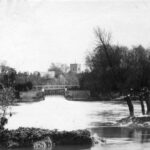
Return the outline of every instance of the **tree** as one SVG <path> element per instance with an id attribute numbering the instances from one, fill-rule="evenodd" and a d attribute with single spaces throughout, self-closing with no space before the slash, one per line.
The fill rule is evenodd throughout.
<path id="1" fill-rule="evenodd" d="M 103 31 L 99 28 L 98 27 L 95 31 L 95 35 L 96 35 L 98 42 L 97 40 L 98 45 L 97 45 L 96 49 L 102 49 L 104 52 L 107 58 L 107 60 L 109 64 L 110 67 L 113 67 L 112 62 L 109 55 L 109 51 L 111 48 L 110 43 L 111 37 L 111 33 L 108 33 L 103 30 Z"/>
<path id="2" fill-rule="evenodd" d="M 61 67 L 56 64 L 52 63 L 48 70 L 49 71 L 54 71 L 55 73 L 55 77 L 58 78 L 59 76 L 64 74 L 63 69 L 62 71 Z"/>
<path id="3" fill-rule="evenodd" d="M 0 128 L 3 128 L 6 123 L 7 123 L 7 119 L 6 117 L 8 108 L 11 107 L 12 104 L 14 103 L 15 97 L 13 88 L 9 87 L 11 88 L 3 88 L 0 92 Z"/>
<path id="4" fill-rule="evenodd" d="M 1 84 L 2 82 L 5 87 L 9 87 L 12 86 L 10 87 L 14 86 L 16 78 L 16 70 L 15 69 L 8 66 L 2 65 L 0 66 L 1 68 L 1 79 L 0 77 L 1 82 Z"/>
<path id="5" fill-rule="evenodd" d="M 99 28 L 98 28 L 94 31 L 96 36 L 97 42 L 97 44 L 95 48 L 92 52 L 87 55 L 86 60 L 86 64 L 88 68 L 88 72 L 83 73 L 80 79 L 82 86 L 83 87 L 89 89 L 89 87 L 91 91 L 96 91 L 96 93 L 107 93 L 120 91 L 121 93 L 130 89 L 131 88 L 138 90 L 143 87 L 150 87 L 150 51 L 149 49 L 145 49 L 144 47 L 140 45 L 129 49 L 127 47 L 116 45 L 111 44 L 111 34 L 104 31 Z"/>
<path id="6" fill-rule="evenodd" d="M 70 72 L 69 72 L 64 75 L 66 82 L 65 80 L 66 83 L 64 84 L 71 85 L 77 85 L 78 87 L 79 83 L 79 79 L 77 74 Z"/>
<path id="7" fill-rule="evenodd" d="M 97 42 L 96 48 L 94 49 L 93 53 L 87 56 L 86 58 L 86 62 L 87 66 L 89 66 L 90 73 L 88 74 L 91 74 L 93 78 L 93 82 L 90 83 L 94 85 L 90 87 L 95 87 L 95 88 L 91 90 L 95 91 L 94 90 L 98 92 L 109 92 L 113 90 L 115 90 L 114 91 L 118 89 L 117 81 L 121 79 L 118 78 L 119 71 L 118 68 L 120 64 L 121 58 L 121 51 L 119 46 L 115 46 L 111 44 L 111 34 L 101 30 L 100 28 L 97 28 L 95 31 Z M 89 76 L 91 79 L 90 75 Z"/>
<path id="8" fill-rule="evenodd" d="M 97 44 L 95 48 L 92 52 L 87 55 L 86 60 L 86 64 L 88 67 L 88 71 L 81 74 L 80 79 L 80 86 L 81 88 L 91 90 L 92 94 L 96 96 L 118 92 L 122 94 L 127 95 L 130 93 L 130 89 L 134 89 L 134 93 L 137 93 L 141 102 L 142 113 L 144 114 L 145 110 L 144 108 L 143 101 L 146 101 L 147 110 L 147 114 L 150 114 L 150 103 L 149 98 L 150 100 L 149 94 L 142 96 L 144 97 L 140 96 L 139 92 L 143 87 L 150 88 L 150 49 L 146 49 L 141 45 L 133 47 L 129 50 L 127 47 L 116 45 L 111 44 L 111 34 L 101 30 L 102 29 L 98 28 L 95 31 L 96 38 L 97 40 Z M 124 99 L 126 99 L 129 109 L 131 117 L 132 116 L 134 115 L 134 111 L 133 106 L 131 101 L 132 97 L 131 95 L 131 98 L 128 97 Z"/>

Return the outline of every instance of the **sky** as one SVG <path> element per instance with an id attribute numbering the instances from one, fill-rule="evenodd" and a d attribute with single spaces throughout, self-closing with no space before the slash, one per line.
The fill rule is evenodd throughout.
<path id="1" fill-rule="evenodd" d="M 67 64 L 74 63 L 80 63 L 83 67 L 85 63 L 85 58 L 89 51 L 93 50 L 96 44 L 96 38 L 94 34 L 94 29 L 99 27 L 112 34 L 112 43 L 130 47 L 142 44 L 145 48 L 150 47 L 150 0 L 0 0 L 0 62 L 7 62 L 7 65 L 13 67 L 18 71 L 27 71 L 31 72 L 36 71 L 47 71 L 47 70 L 51 63 L 63 63 Z"/>

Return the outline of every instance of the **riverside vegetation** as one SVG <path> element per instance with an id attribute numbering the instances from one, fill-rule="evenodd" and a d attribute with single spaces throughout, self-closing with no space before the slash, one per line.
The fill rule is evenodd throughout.
<path id="1" fill-rule="evenodd" d="M 135 46 L 129 49 L 128 47 L 120 45 L 112 44 L 111 33 L 105 31 L 100 29 L 101 28 L 97 28 L 95 31 L 96 39 L 97 43 L 93 51 L 89 52 L 89 53 L 86 57 L 86 64 L 87 68 L 86 71 L 81 74 L 79 79 L 81 88 L 90 90 L 92 95 L 103 99 L 103 97 L 107 97 L 110 99 L 116 96 L 127 95 L 127 94 L 131 88 L 138 93 L 143 87 L 145 87 L 149 88 L 150 86 L 150 50 L 149 48 L 145 48 L 141 45 L 137 46 Z"/>
<path id="2" fill-rule="evenodd" d="M 45 142 L 45 139 L 48 138 L 49 140 L 48 139 L 49 146 L 46 143 L 46 147 L 51 147 L 56 145 L 88 145 L 90 148 L 94 142 L 94 138 L 92 138 L 90 132 L 87 130 L 80 130 L 67 132 L 67 131 L 48 130 L 44 129 L 34 128 L 19 128 L 16 130 L 0 130 L 0 137 L 1 145 L 7 147 L 7 148 L 26 147 L 33 147 L 36 142 L 41 141 Z"/>

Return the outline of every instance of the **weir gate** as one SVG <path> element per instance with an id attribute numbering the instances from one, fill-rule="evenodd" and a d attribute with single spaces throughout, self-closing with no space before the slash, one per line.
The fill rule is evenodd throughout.
<path id="1" fill-rule="evenodd" d="M 40 91 L 44 93 L 44 95 L 66 95 L 67 90 L 70 89 L 78 89 L 79 87 L 79 85 L 37 85 L 32 88 L 35 90 L 36 90 Z"/>

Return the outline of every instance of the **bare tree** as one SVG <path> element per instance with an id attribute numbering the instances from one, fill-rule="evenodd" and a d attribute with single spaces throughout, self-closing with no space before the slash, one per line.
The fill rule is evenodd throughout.
<path id="1" fill-rule="evenodd" d="M 103 46 L 104 50 L 105 53 L 110 66 L 111 67 L 113 67 L 111 60 L 109 55 L 108 50 L 111 46 L 110 45 L 111 37 L 111 33 L 109 32 L 104 31 L 106 30 L 101 30 L 99 27 L 93 31 L 95 31 L 95 34 L 98 40 L 98 42 L 97 40 L 98 44 L 97 48 L 100 48 L 98 47 Z"/>
<path id="2" fill-rule="evenodd" d="M 112 73 L 112 77 L 114 81 L 115 84 L 117 79 L 118 78 L 115 73 L 115 71 L 113 67 L 114 67 L 112 62 L 111 53 L 113 53 L 113 49 L 111 45 L 111 38 L 112 36 L 110 32 L 106 32 L 106 31 L 101 29 L 98 27 L 94 30 L 97 40 L 97 45 L 96 49 L 101 49 L 101 47 L 104 52 L 110 68 Z M 116 87 L 116 84 L 115 85 Z"/>
<path id="3" fill-rule="evenodd" d="M 110 68 L 112 73 L 112 78 L 114 82 L 112 83 L 114 83 L 114 87 L 117 87 L 117 84 L 118 78 L 115 72 L 113 64 L 111 55 L 110 54 L 114 52 L 113 49 L 113 47 L 111 45 L 111 33 L 109 32 L 104 31 L 106 30 L 102 30 L 98 27 L 99 28 L 95 29 L 95 34 L 98 40 L 98 42 L 97 40 L 98 44 L 96 48 L 99 49 L 101 49 L 102 46 L 102 49 L 104 52 L 108 62 Z M 134 115 L 134 109 L 131 98 L 131 94 L 129 97 L 128 95 L 125 99 L 127 103 L 129 109 L 130 115 L 132 118 Z M 117 46 L 118 51 L 119 50 L 119 46 Z"/>

